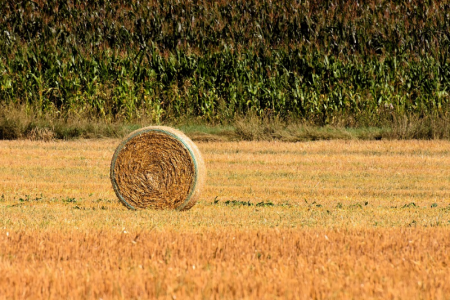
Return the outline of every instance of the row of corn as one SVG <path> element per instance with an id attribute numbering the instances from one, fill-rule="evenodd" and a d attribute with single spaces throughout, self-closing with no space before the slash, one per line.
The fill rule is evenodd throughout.
<path id="1" fill-rule="evenodd" d="M 317 124 L 328 124 L 340 119 L 378 121 L 382 114 L 447 114 L 450 110 L 450 1 L 295 1 L 291 0 L 185 1 L 174 0 L 82 1 L 25 1 L 1 1 L 0 6 L 0 103 L 24 104 L 36 111 L 58 111 L 62 114 L 87 112 L 99 118 L 125 118 L 131 120 L 147 113 L 157 120 L 187 116 L 196 116 L 209 120 L 221 120 L 250 112 L 260 115 L 277 115 L 308 120 Z"/>

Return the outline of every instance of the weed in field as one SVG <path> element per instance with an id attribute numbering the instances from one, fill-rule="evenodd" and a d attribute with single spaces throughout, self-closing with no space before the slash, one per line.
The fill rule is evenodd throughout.
<path id="1" fill-rule="evenodd" d="M 249 201 L 231 200 L 226 200 L 228 201 L 224 201 L 223 203 L 228 206 L 250 206 L 263 207 L 267 207 L 274 206 L 274 204 L 273 203 L 269 201 L 268 202 L 260 201 L 262 202 L 253 203 Z M 219 203 L 217 199 L 216 201 L 215 199 L 214 204 L 218 204 Z"/>
<path id="2" fill-rule="evenodd" d="M 62 198 L 63 203 L 76 203 L 77 201 L 75 198 L 67 197 L 63 199 Z"/>
<path id="3" fill-rule="evenodd" d="M 32 198 L 30 195 L 26 195 L 23 197 L 19 197 L 19 201 L 22 202 L 24 202 L 39 201 L 43 199 L 43 197 L 41 193 L 40 196 L 36 196 Z"/>

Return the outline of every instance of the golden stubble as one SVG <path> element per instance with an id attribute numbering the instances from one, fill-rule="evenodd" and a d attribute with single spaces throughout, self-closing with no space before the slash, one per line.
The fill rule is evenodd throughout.
<path id="1" fill-rule="evenodd" d="M 181 231 L 169 229 L 138 232 L 123 230 L 98 230 L 62 232 L 56 228 L 49 230 L 35 231 L 23 230 L 8 232 L 0 229 L 0 294 L 3 299 L 150 299 L 154 298 L 171 299 L 344 299 L 447 299 L 450 292 L 449 251 L 450 246 L 449 231 L 443 228 L 342 229 L 270 229 L 248 230 L 237 228 L 228 228 Z"/>
<path id="2" fill-rule="evenodd" d="M 239 298 L 243 299 L 376 298 L 418 298 L 445 299 L 449 296 L 450 218 L 450 143 L 445 141 L 327 141 L 296 143 L 256 142 L 198 143 L 207 165 L 208 177 L 204 191 L 196 206 L 186 212 L 141 210 L 129 211 L 116 199 L 109 180 L 109 162 L 120 140 L 80 140 L 62 142 L 0 141 L 0 298 L 69 299 L 89 298 L 120 299 L 158 298 L 169 299 Z"/>

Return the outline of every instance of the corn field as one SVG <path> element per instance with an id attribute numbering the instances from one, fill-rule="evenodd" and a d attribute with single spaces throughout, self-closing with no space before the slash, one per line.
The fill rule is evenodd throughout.
<path id="1" fill-rule="evenodd" d="M 340 119 L 351 121 L 366 120 L 371 124 L 377 124 L 383 115 L 447 115 L 450 111 L 450 1 L 385 1 L 379 0 L 349 1 L 240 0 L 236 1 L 176 0 L 28 1 L 0 1 L 0 105 L 22 105 L 36 113 L 54 112 L 61 116 L 86 113 L 96 118 L 133 120 L 143 115 L 150 116 L 156 121 L 191 116 L 215 122 L 250 113 L 263 116 L 274 115 L 305 120 L 318 125 L 331 124 Z"/>

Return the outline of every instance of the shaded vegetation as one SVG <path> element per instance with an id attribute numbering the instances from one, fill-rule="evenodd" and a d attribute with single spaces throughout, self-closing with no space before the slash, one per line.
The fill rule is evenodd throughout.
<path id="1" fill-rule="evenodd" d="M 441 130 L 441 124 L 447 124 L 450 110 L 450 58 L 448 54 L 450 42 L 449 1 L 391 1 L 371 0 L 358 2 L 330 1 L 261 1 L 189 1 L 155 0 L 142 3 L 138 1 L 52 1 L 4 1 L 0 3 L 0 101 L 1 105 L 21 107 L 31 121 L 39 124 L 50 114 L 62 124 L 73 124 L 73 119 L 106 124 L 113 136 L 119 133 L 114 124 L 182 123 L 193 118 L 204 124 L 233 124 L 238 120 L 252 116 L 273 120 L 278 118 L 286 124 L 294 122 L 312 126 L 365 127 L 389 128 L 391 138 L 446 138 L 450 135 L 448 126 Z M 17 138 L 33 128 L 24 129 L 3 114 L 0 129 L 0 138 Z M 95 136 L 97 130 L 85 131 L 86 126 L 55 133 L 56 137 Z"/>

